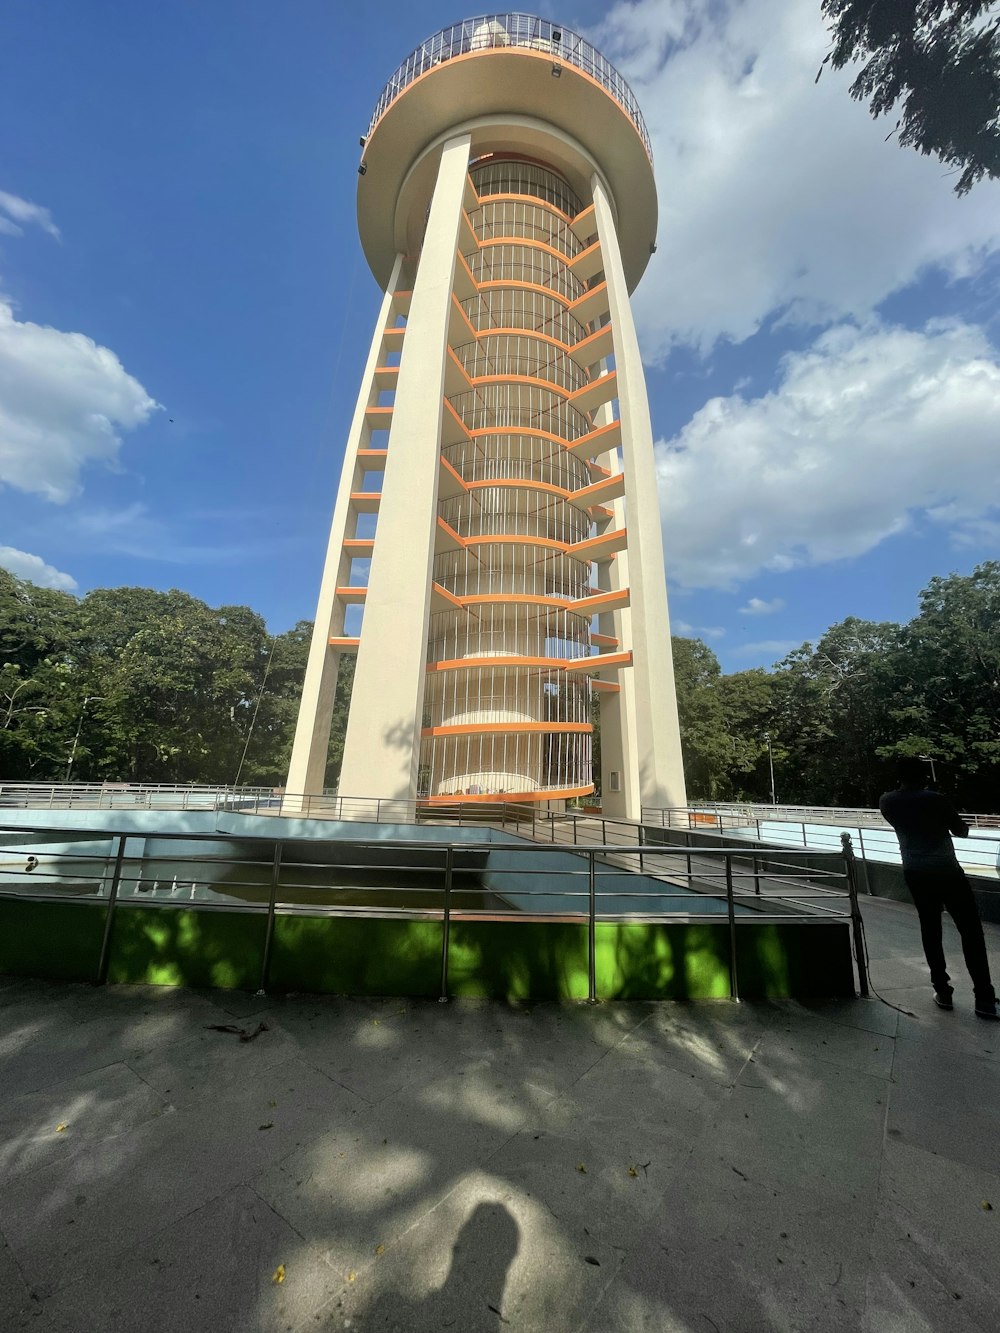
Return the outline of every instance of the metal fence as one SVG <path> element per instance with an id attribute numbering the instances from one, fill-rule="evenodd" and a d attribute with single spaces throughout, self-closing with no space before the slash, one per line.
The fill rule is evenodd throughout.
<path id="1" fill-rule="evenodd" d="M 551 58 L 556 65 L 573 65 L 592 78 L 611 95 L 632 121 L 652 162 L 652 151 L 648 132 L 634 93 L 617 69 L 587 40 L 563 25 L 523 13 L 514 12 L 482 15 L 442 29 L 424 41 L 408 55 L 388 80 L 373 111 L 368 132 L 372 133 L 388 107 L 422 74 L 457 56 L 499 48 L 517 48 L 541 52 Z"/>
<path id="2" fill-rule="evenodd" d="M 0 901 L 99 903 L 106 909 L 95 982 L 106 982 L 114 922 L 121 904 L 157 911 L 183 910 L 267 914 L 259 988 L 267 990 L 276 917 L 283 915 L 362 917 L 442 921 L 440 999 L 448 999 L 449 934 L 453 920 L 570 923 L 587 924 L 588 999 L 596 1000 L 596 925 L 607 922 L 724 924 L 728 928 L 731 996 L 740 998 L 736 931 L 768 924 L 822 925 L 838 918 L 851 923 L 859 992 L 869 994 L 854 862 L 848 841 L 839 852 L 811 854 L 807 865 L 790 853 L 778 853 L 750 867 L 745 846 L 698 850 L 617 842 L 572 848 L 519 841 L 400 840 L 342 839 L 325 841 L 242 836 L 220 852 L 227 835 L 20 827 L 0 827 Z M 614 863 L 619 855 L 641 857 L 661 877 L 653 884 Z M 487 857 L 498 854 L 515 864 L 487 866 Z M 145 838 L 155 839 L 156 850 L 146 855 Z"/>
<path id="3" fill-rule="evenodd" d="M 859 807 L 814 807 L 801 805 L 707 802 L 700 802 L 684 807 L 642 807 L 642 818 L 646 822 L 659 824 L 664 827 L 693 827 L 703 825 L 721 830 L 744 826 L 759 821 L 788 821 L 800 823 L 832 823 L 861 827 L 870 825 L 889 827 L 878 809 Z M 1000 830 L 1000 813 L 963 813 L 961 817 L 973 827 Z"/>

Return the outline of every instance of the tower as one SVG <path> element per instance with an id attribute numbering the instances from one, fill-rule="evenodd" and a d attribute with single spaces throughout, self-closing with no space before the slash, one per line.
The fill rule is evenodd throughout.
<path id="1" fill-rule="evenodd" d="M 359 168 L 358 223 L 365 256 L 384 294 L 348 437 L 288 779 L 289 793 L 322 792 L 340 655 L 358 654 L 339 788 L 341 795 L 427 801 L 558 801 L 591 793 L 592 698 L 600 699 L 603 807 L 610 814 L 639 817 L 641 808 L 685 803 L 652 437 L 643 372 L 628 299 L 654 250 L 657 204 L 648 136 L 635 97 L 623 78 L 591 44 L 559 24 L 520 14 L 496 14 L 447 27 L 417 48 L 390 78 L 375 108 Z"/>

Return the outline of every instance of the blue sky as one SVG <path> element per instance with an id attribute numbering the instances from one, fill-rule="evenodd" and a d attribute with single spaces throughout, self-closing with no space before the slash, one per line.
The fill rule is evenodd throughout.
<path id="1" fill-rule="evenodd" d="M 30 579 L 79 590 L 124 584 L 183 588 L 212 603 L 249 603 L 278 631 L 313 613 L 341 452 L 379 296 L 356 242 L 355 198 L 358 137 L 391 70 L 424 36 L 465 15 L 441 4 L 388 2 L 375 11 L 318 0 L 158 0 L 7 0 L 0 51 L 0 563 Z M 932 574 L 967 570 L 1000 550 L 1000 187 L 989 183 L 958 201 L 941 166 L 883 141 L 889 129 L 847 98 L 845 76 L 814 77 L 826 44 L 816 5 L 757 0 L 708 6 L 680 0 L 643 0 L 635 4 L 576 3 L 551 16 L 590 34 L 631 80 L 651 129 L 661 200 L 659 247 L 635 299 L 656 435 L 674 631 L 704 635 L 728 670 L 769 663 L 846 615 L 906 620 Z"/>

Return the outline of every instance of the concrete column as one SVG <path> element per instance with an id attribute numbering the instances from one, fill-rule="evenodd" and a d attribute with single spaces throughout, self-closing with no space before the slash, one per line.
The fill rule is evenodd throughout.
<path id="1" fill-rule="evenodd" d="M 644 375 L 609 197 L 602 179 L 595 173 L 592 182 L 597 232 L 602 249 L 612 325 L 622 436 L 622 455 L 626 481 L 625 506 L 628 532 L 630 608 L 635 698 L 638 775 L 642 805 L 661 807 L 687 804 L 676 702 L 653 439 Z"/>
<path id="2" fill-rule="evenodd" d="M 436 539 L 437 495 L 446 352 L 455 263 L 470 151 L 470 135 L 454 136 L 443 147 L 403 341 L 381 500 L 339 788 L 340 795 L 412 800 L 416 793 L 433 559 Z"/>
<path id="3" fill-rule="evenodd" d="M 639 776 L 636 695 L 636 678 L 634 667 L 620 669 L 616 679 L 620 686 L 619 692 L 600 694 L 601 744 L 601 808 L 607 815 L 620 818 L 640 819 L 641 799 Z M 599 615 L 600 632 L 614 635 L 624 651 L 633 644 L 632 612 L 629 607 Z M 602 591 L 617 591 L 629 587 L 629 551 L 619 551 L 613 561 L 599 566 L 599 585 Z M 624 499 L 612 501 L 613 517 L 611 525 L 615 530 L 627 526 Z M 604 460 L 612 472 L 620 473 L 623 465 L 616 449 Z M 619 791 L 611 791 L 611 775 L 615 771 L 619 776 Z M 602 409 L 611 420 L 609 409 Z"/>
<path id="4" fill-rule="evenodd" d="M 343 546 L 351 516 L 350 496 L 357 484 L 357 451 L 367 443 L 366 410 L 377 402 L 378 390 L 374 377 L 383 355 L 383 334 L 390 322 L 393 295 L 398 285 L 403 256 L 398 256 L 378 316 L 346 445 L 341 476 L 333 515 L 287 781 L 287 791 L 293 795 L 323 793 L 340 654 L 329 646 L 329 638 L 343 634 L 345 607 L 335 594 L 342 581 L 344 560 Z"/>

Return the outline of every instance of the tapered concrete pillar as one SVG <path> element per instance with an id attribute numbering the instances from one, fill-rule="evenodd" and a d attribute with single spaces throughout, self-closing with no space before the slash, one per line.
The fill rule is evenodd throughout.
<path id="1" fill-rule="evenodd" d="M 611 202 L 604 181 L 596 173 L 592 182 L 596 227 L 601 247 L 614 344 L 629 543 L 628 568 L 636 719 L 638 781 L 642 805 L 657 808 L 687 804 L 676 700 L 653 437 L 644 375 Z"/>
<path id="2" fill-rule="evenodd" d="M 468 176 L 470 141 L 468 134 L 454 137 L 443 146 L 403 340 L 378 519 L 378 537 L 373 550 L 339 789 L 343 795 L 411 800 L 416 792 L 423 696 L 426 674 L 426 647 L 436 535 L 438 478 L 448 332 L 462 203 Z"/>
<path id="3" fill-rule="evenodd" d="M 397 257 L 376 324 L 345 449 L 345 460 L 335 505 L 286 786 L 288 794 L 317 794 L 323 792 L 341 651 L 330 642 L 343 637 L 346 606 L 337 589 L 348 583 L 350 557 L 344 543 L 356 535 L 350 528 L 357 518 L 357 505 L 351 498 L 359 491 L 364 471 L 358 457 L 370 435 L 369 413 L 378 401 L 377 371 L 385 356 L 384 332 L 391 322 L 394 296 L 402 267 L 402 256 Z"/>

